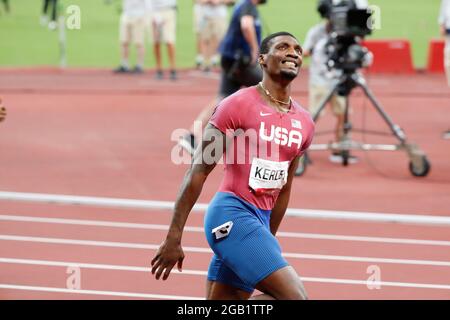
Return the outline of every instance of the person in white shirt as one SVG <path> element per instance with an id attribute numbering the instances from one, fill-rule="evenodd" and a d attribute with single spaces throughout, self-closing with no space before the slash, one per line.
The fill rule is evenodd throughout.
<path id="1" fill-rule="evenodd" d="M 170 71 L 170 80 L 177 80 L 175 47 L 176 39 L 177 0 L 152 0 L 152 13 L 153 35 L 154 54 L 155 54 L 157 72 L 156 73 L 156 78 L 161 80 L 164 76 L 162 67 L 161 44 L 166 43 L 167 47 Z"/>
<path id="2" fill-rule="evenodd" d="M 327 63 L 329 58 L 326 52 L 326 47 L 329 40 L 329 36 L 331 29 L 331 25 L 328 18 L 332 5 L 337 5 L 344 2 L 354 6 L 359 9 L 367 8 L 368 4 L 367 0 L 352 0 L 348 1 L 340 0 L 319 0 L 317 8 L 321 16 L 325 20 L 309 29 L 306 36 L 303 46 L 303 57 L 311 57 L 309 69 L 309 110 L 312 116 L 316 114 L 322 102 L 334 86 L 336 80 L 336 76 L 334 72 L 328 68 Z M 329 102 L 329 104 L 336 118 L 335 137 L 335 141 L 340 141 L 343 134 L 344 116 L 346 104 L 346 97 L 334 94 Z M 330 161 L 338 163 L 342 163 L 342 154 L 338 152 L 330 155 Z M 354 155 L 349 155 L 349 163 L 356 163 L 358 160 Z"/>
<path id="3" fill-rule="evenodd" d="M 121 63 L 119 67 L 113 71 L 117 73 L 126 73 L 130 72 L 137 73 L 143 73 L 145 54 L 145 34 L 147 23 L 148 12 L 146 0 L 123 0 L 122 5 L 122 12 L 120 20 L 120 25 L 119 34 L 121 49 Z M 137 62 L 135 68 L 130 71 L 129 62 L 129 47 L 131 43 L 135 44 L 137 53 Z"/>
<path id="4" fill-rule="evenodd" d="M 316 115 L 321 103 L 332 89 L 334 82 L 332 75 L 327 65 L 328 57 L 326 53 L 326 48 L 329 38 L 330 25 L 328 20 L 312 27 L 308 32 L 303 45 L 303 57 L 311 57 L 309 69 L 309 110 L 312 116 Z M 343 133 L 344 116 L 346 103 L 345 97 L 334 94 L 329 103 L 336 118 L 335 137 L 335 141 L 340 141 Z M 330 161 L 334 162 L 341 163 L 342 159 L 340 153 L 333 153 L 330 157 Z M 350 155 L 349 162 L 353 163 L 357 161 L 356 157 Z"/>

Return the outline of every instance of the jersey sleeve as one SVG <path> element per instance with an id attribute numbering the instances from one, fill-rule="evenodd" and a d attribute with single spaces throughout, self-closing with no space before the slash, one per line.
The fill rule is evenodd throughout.
<path id="1" fill-rule="evenodd" d="M 242 106 L 239 102 L 240 101 L 232 96 L 223 100 L 215 109 L 209 121 L 209 123 L 213 125 L 223 133 L 227 135 L 233 135 L 235 130 L 242 128 L 241 112 Z"/>
<path id="2" fill-rule="evenodd" d="M 251 16 L 255 18 L 257 17 L 257 10 L 255 6 L 254 7 L 251 3 L 247 3 L 243 5 L 240 11 L 239 18 L 242 18 L 243 16 L 247 16 L 247 15 Z"/>

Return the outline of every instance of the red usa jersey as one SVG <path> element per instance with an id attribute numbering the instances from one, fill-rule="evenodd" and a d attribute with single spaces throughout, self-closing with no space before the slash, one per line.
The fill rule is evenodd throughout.
<path id="1" fill-rule="evenodd" d="M 281 189 L 287 181 L 289 165 L 297 157 L 303 154 L 310 145 L 314 134 L 314 123 L 309 113 L 293 101 L 288 113 L 279 113 L 265 102 L 255 86 L 241 90 L 223 100 L 216 108 L 209 122 L 223 133 L 233 138 L 232 143 L 226 147 L 224 153 L 225 173 L 219 191 L 232 193 L 261 209 L 271 210 L 274 206 Z"/>

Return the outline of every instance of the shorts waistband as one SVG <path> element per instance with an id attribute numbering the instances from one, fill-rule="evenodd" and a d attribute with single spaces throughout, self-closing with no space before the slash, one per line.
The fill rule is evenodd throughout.
<path id="1" fill-rule="evenodd" d="M 242 205 L 255 212 L 266 215 L 270 215 L 272 211 L 273 210 L 269 210 L 261 209 L 231 192 L 219 191 L 221 192 L 217 192 L 212 201 L 212 202 L 219 201 L 225 201 L 229 200 L 238 202 Z"/>

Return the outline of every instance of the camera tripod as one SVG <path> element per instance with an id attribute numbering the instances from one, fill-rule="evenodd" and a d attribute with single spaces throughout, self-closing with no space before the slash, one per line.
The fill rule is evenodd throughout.
<path id="1" fill-rule="evenodd" d="M 314 122 L 316 122 L 321 112 L 336 93 L 346 97 L 346 102 L 344 116 L 343 134 L 340 141 L 326 144 L 312 144 L 308 150 L 315 151 L 331 150 L 334 152 L 339 152 L 342 156 L 342 163 L 345 167 L 349 164 L 350 150 L 360 150 L 369 151 L 373 150 L 382 151 L 393 151 L 402 150 L 406 152 L 409 158 L 409 169 L 412 175 L 418 177 L 423 177 L 428 174 L 431 166 L 425 154 L 416 144 L 408 142 L 406 135 L 400 127 L 394 123 L 378 102 L 366 84 L 364 78 L 360 75 L 354 72 L 345 72 L 345 70 L 335 85 L 323 100 L 313 117 Z M 399 142 L 398 144 L 369 144 L 353 141 L 351 140 L 350 135 L 352 129 L 352 125 L 349 119 L 349 95 L 354 87 L 360 87 L 363 91 L 382 118 L 387 124 Z M 296 176 L 300 176 L 305 172 L 307 165 L 311 163 L 307 152 L 300 160 L 299 164 L 295 173 Z"/>

